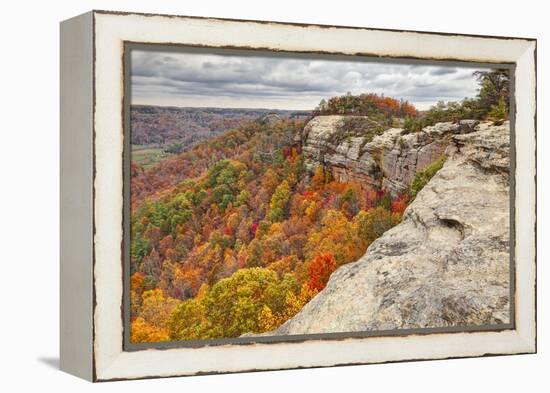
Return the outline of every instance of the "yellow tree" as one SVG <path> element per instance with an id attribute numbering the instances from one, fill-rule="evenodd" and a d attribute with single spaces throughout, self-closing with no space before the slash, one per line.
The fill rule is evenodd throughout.
<path id="1" fill-rule="evenodd" d="M 134 343 L 153 342 L 160 342 L 169 340 L 170 338 L 166 329 L 159 329 L 146 322 L 142 317 L 138 317 L 131 323 L 130 330 L 130 341 Z"/>
<path id="2" fill-rule="evenodd" d="M 350 262 L 354 261 L 364 253 L 364 248 L 359 241 L 357 232 L 351 223 L 341 211 L 337 210 L 328 210 L 322 220 L 320 229 L 315 231 L 311 234 L 305 247 L 306 255 L 306 259 L 311 260 L 318 254 L 331 252 L 333 254 L 338 266 Z"/>
<path id="3" fill-rule="evenodd" d="M 142 296 L 142 303 L 140 317 L 142 317 L 145 322 L 155 328 L 160 329 L 165 329 L 167 325 L 170 315 L 179 302 L 177 299 L 166 297 L 161 289 L 156 289 L 145 291 Z"/>
<path id="4" fill-rule="evenodd" d="M 267 216 L 268 219 L 274 222 L 281 221 L 286 217 L 287 207 L 289 200 L 291 192 L 290 187 L 287 181 L 285 180 L 277 187 L 271 198 L 268 215 Z"/>

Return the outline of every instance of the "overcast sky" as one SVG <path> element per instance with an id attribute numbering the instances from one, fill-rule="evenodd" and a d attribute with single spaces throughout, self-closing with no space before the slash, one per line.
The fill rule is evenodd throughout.
<path id="1" fill-rule="evenodd" d="M 245 56 L 132 50 L 132 104 L 141 104 L 171 106 L 293 109 L 313 109 L 321 100 L 349 92 L 356 94 L 372 92 L 410 101 L 420 110 L 427 109 L 438 101 L 455 101 L 476 95 L 477 84 L 472 74 L 476 68 L 395 64 L 357 61 L 255 56 Z"/>

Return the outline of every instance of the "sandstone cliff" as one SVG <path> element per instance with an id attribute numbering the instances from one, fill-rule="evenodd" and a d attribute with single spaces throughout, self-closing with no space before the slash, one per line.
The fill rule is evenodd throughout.
<path id="1" fill-rule="evenodd" d="M 315 117 L 306 126 L 302 134 L 297 137 L 301 142 L 307 168 L 312 172 L 317 165 L 323 165 L 331 171 L 336 180 L 344 182 L 354 180 L 365 186 L 385 188 L 395 194 L 408 189 L 416 172 L 423 169 L 443 154 L 454 135 L 473 131 L 478 122 L 471 120 L 464 120 L 458 124 L 448 123 L 439 123 L 418 133 L 404 134 L 403 130 L 398 128 L 387 129 L 363 116 L 348 116 L 332 115 Z"/>
<path id="2" fill-rule="evenodd" d="M 328 135 L 333 131 L 328 124 L 339 126 L 340 117 L 329 116 L 321 120 L 313 119 L 303 137 L 304 151 L 312 165 L 317 158 L 334 168 L 342 168 L 341 177 L 359 173 L 366 178 L 381 181 L 388 175 L 388 185 L 399 187 L 408 183 L 415 170 L 445 150 L 448 158 L 444 166 L 420 192 L 405 212 L 402 223 L 391 229 L 370 245 L 364 256 L 356 262 L 341 267 L 333 273 L 326 287 L 294 317 L 270 334 L 277 335 L 474 325 L 505 323 L 509 322 L 510 287 L 509 252 L 509 123 L 498 126 L 483 124 L 465 126 L 442 123 L 418 134 L 400 135 L 400 130 L 389 130 L 375 137 L 361 148 L 361 142 L 348 137 L 349 144 L 331 144 Z M 374 168 L 379 168 L 385 175 L 378 178 Z M 396 143 L 404 146 L 399 152 Z M 405 142 L 395 142 L 402 137 Z"/>

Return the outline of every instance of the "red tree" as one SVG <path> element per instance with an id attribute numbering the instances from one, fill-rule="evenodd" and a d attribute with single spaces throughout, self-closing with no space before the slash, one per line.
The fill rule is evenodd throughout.
<path id="1" fill-rule="evenodd" d="M 405 195 L 399 195 L 392 201 L 391 205 L 391 209 L 392 213 L 399 213 L 401 216 L 408 205 L 408 197 Z"/>
<path id="2" fill-rule="evenodd" d="M 323 289 L 326 285 L 332 273 L 336 268 L 336 262 L 333 254 L 329 252 L 322 254 L 318 254 L 310 263 L 308 267 L 310 276 L 309 280 L 308 285 L 311 289 L 315 289 L 319 291 Z"/>

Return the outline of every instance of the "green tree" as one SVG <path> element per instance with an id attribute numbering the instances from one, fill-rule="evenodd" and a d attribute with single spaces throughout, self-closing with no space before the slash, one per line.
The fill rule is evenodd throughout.
<path id="1" fill-rule="evenodd" d="M 246 204 L 247 203 L 250 196 L 250 194 L 248 191 L 244 190 L 242 190 L 237 196 L 235 206 L 241 206 Z"/>
<path id="2" fill-rule="evenodd" d="M 173 340 L 181 340 L 204 339 L 206 333 L 209 329 L 210 325 L 206 314 L 206 310 L 201 299 L 194 298 L 180 303 L 175 309 L 171 315 L 168 324 L 169 337 Z"/>
<path id="3" fill-rule="evenodd" d="M 487 115 L 498 124 L 501 124 L 508 116 L 508 109 L 504 99 L 501 98 L 498 103 L 492 106 L 490 111 Z"/>
<path id="4" fill-rule="evenodd" d="M 185 147 L 182 142 L 174 142 L 164 148 L 164 152 L 171 154 L 179 154 L 183 151 Z"/>
<path id="5" fill-rule="evenodd" d="M 499 101 L 503 100 L 507 108 L 508 107 L 510 88 L 510 81 L 509 72 L 504 69 L 494 69 L 496 70 L 484 71 L 476 71 L 473 73 L 480 85 L 478 96 L 481 106 L 485 109 L 486 113 L 490 111 L 493 106 L 498 105 Z"/>
<path id="6" fill-rule="evenodd" d="M 445 162 L 447 157 L 444 155 L 432 163 L 422 170 L 416 173 L 411 186 L 410 196 L 414 199 L 418 193 L 431 179 L 443 166 Z"/>
<path id="7" fill-rule="evenodd" d="M 267 218 L 273 222 L 282 221 L 286 217 L 287 211 L 287 207 L 291 192 L 288 182 L 285 180 L 277 187 L 271 198 L 268 215 Z"/>
<path id="8" fill-rule="evenodd" d="M 262 313 L 266 305 L 274 315 L 285 313 L 287 297 L 291 294 L 297 296 L 300 292 L 300 287 L 293 275 L 287 274 L 280 280 L 277 273 L 271 270 L 263 268 L 251 268 L 238 270 L 231 276 L 221 280 L 215 284 L 202 299 L 195 299 L 189 300 L 177 306 L 171 317 L 168 325 L 171 339 L 214 338 L 237 337 L 245 333 L 259 333 L 265 330 L 261 322 Z"/>
<path id="9" fill-rule="evenodd" d="M 396 225 L 396 220 L 390 211 L 380 206 L 379 207 L 366 211 L 360 211 L 354 219 L 354 224 L 358 234 L 358 236 L 364 244 L 365 249 L 369 245 L 386 231 Z"/>

